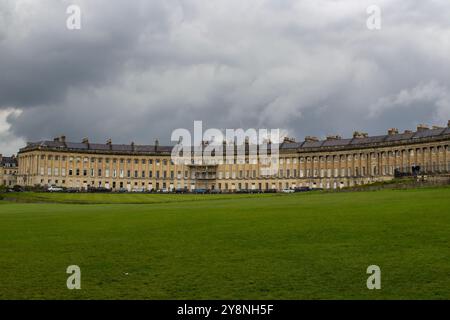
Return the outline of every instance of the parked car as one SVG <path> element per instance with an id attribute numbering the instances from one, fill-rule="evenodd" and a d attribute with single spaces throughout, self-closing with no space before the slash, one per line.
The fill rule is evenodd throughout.
<path id="1" fill-rule="evenodd" d="M 102 193 L 111 192 L 111 189 L 106 188 L 102 187 L 89 187 L 87 191 L 89 192 L 96 193 Z"/>
<path id="2" fill-rule="evenodd" d="M 186 193 L 188 192 L 187 188 L 177 188 L 176 190 L 175 188 L 175 193 L 179 194 Z"/>
<path id="3" fill-rule="evenodd" d="M 63 188 L 55 186 L 51 185 L 53 186 L 49 186 L 47 190 L 49 192 L 62 192 L 63 190 Z"/>
<path id="4" fill-rule="evenodd" d="M 24 188 L 18 185 L 15 185 L 11 188 L 13 189 L 9 189 L 13 192 L 23 192 L 24 190 Z"/>
<path id="5" fill-rule="evenodd" d="M 292 189 L 283 189 L 282 192 L 285 193 L 293 193 L 296 191 Z"/>
<path id="6" fill-rule="evenodd" d="M 304 192 L 311 191 L 311 188 L 309 187 L 298 187 L 293 190 L 296 192 Z"/>
<path id="7" fill-rule="evenodd" d="M 194 189 L 192 192 L 195 194 L 206 194 L 207 192 L 207 190 L 205 189 Z"/>

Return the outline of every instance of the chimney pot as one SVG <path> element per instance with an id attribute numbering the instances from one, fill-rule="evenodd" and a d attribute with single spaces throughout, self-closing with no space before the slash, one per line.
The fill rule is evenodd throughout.
<path id="1" fill-rule="evenodd" d="M 353 138 L 363 138 L 368 137 L 368 134 L 364 132 L 355 131 L 353 134 Z"/>
<path id="2" fill-rule="evenodd" d="M 421 131 L 428 130 L 429 128 L 427 125 L 423 124 L 419 124 L 417 127 L 417 131 Z"/>
<path id="3" fill-rule="evenodd" d="M 306 136 L 305 139 L 305 141 L 310 142 L 316 142 L 320 140 L 316 137 L 314 136 L 313 136 Z"/>
<path id="4" fill-rule="evenodd" d="M 284 137 L 283 143 L 284 142 L 290 143 L 294 143 L 296 142 L 295 138 L 291 137 Z"/>
<path id="5" fill-rule="evenodd" d="M 326 140 L 337 140 L 341 139 L 341 136 L 339 135 L 328 135 L 326 138 Z"/>
<path id="6" fill-rule="evenodd" d="M 388 131 L 388 135 L 390 135 L 390 136 L 398 134 L 398 132 L 399 132 L 397 128 L 390 128 Z"/>

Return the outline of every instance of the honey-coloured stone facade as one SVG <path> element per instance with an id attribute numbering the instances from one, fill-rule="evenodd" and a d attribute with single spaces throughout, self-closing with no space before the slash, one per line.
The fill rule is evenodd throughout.
<path id="1" fill-rule="evenodd" d="M 9 157 L 3 157 L 0 153 L 0 185 L 3 185 L 8 187 L 12 187 L 16 185 L 17 185 L 17 181 L 18 165 L 17 159 L 15 156 Z"/>
<path id="2" fill-rule="evenodd" d="M 112 144 L 111 139 L 104 144 L 91 144 L 87 138 L 80 143 L 67 142 L 64 136 L 50 141 L 41 141 L 27 144 L 18 154 L 19 166 L 17 177 L 17 184 L 25 186 L 43 186 L 54 185 L 72 188 L 85 189 L 91 187 L 118 190 L 139 191 L 184 189 L 191 190 L 200 188 L 233 192 L 240 190 L 263 190 L 302 187 L 333 189 L 393 179 L 396 174 L 412 174 L 415 169 L 417 173 L 431 175 L 446 174 L 450 172 L 450 120 L 447 127 L 437 127 L 429 128 L 421 124 L 415 132 L 407 131 L 400 133 L 395 128 L 389 129 L 387 135 L 371 137 L 362 132 L 355 132 L 352 138 L 344 139 L 339 136 L 328 136 L 325 141 L 310 136 L 302 142 L 296 142 L 291 139 L 287 139 L 279 145 L 278 174 L 271 176 L 261 176 L 261 163 L 251 161 L 247 158 L 241 161 L 235 159 L 222 164 L 196 165 L 191 163 L 177 164 L 171 161 L 171 146 L 160 146 L 157 142 L 153 145 L 126 145 Z"/>

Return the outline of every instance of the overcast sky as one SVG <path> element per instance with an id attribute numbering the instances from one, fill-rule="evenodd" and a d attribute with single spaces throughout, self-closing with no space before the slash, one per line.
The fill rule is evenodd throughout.
<path id="1" fill-rule="evenodd" d="M 193 129 L 193 120 L 203 120 L 206 128 L 280 128 L 301 141 L 305 135 L 341 134 L 349 137 L 354 130 L 361 130 L 373 135 L 385 133 L 387 128 L 412 129 L 419 123 L 446 125 L 450 114 L 450 0 L 388 0 L 384 1 L 346 0 L 291 1 L 287 0 L 87 0 L 83 1 L 31 0 L 0 0 L 0 153 L 12 154 L 27 141 L 51 138 L 63 134 L 75 142 L 87 136 L 92 141 L 103 142 L 110 137 L 116 143 L 152 144 L 157 137 L 163 143 L 169 143 L 171 132 L 177 128 Z M 81 7 L 81 30 L 68 30 L 66 9 L 71 3 Z M 381 8 L 381 30 L 368 30 L 366 8 L 373 3 Z"/>

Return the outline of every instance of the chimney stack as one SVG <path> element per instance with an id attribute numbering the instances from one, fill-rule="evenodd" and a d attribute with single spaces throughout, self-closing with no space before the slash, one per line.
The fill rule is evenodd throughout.
<path id="1" fill-rule="evenodd" d="M 390 128 L 388 131 L 388 135 L 392 136 L 398 134 L 399 130 L 396 128 Z"/>
<path id="2" fill-rule="evenodd" d="M 316 142 L 320 140 L 316 137 L 314 136 L 313 136 L 306 136 L 305 139 L 305 141 L 310 142 Z"/>
<path id="3" fill-rule="evenodd" d="M 417 127 L 417 131 L 420 131 L 429 130 L 429 127 L 427 125 L 423 124 L 419 124 Z"/>
<path id="4" fill-rule="evenodd" d="M 326 140 L 340 140 L 342 137 L 339 135 L 327 135 L 326 138 Z"/>
<path id="5" fill-rule="evenodd" d="M 290 143 L 294 143 L 296 142 L 295 138 L 291 137 L 284 137 L 283 142 Z"/>
<path id="6" fill-rule="evenodd" d="M 159 146 L 159 141 L 157 138 L 155 141 L 155 147 L 154 145 L 155 151 L 156 152 Z"/>
<path id="7" fill-rule="evenodd" d="M 89 140 L 88 138 L 83 138 L 82 141 L 83 144 L 86 144 L 88 149 L 90 149 Z"/>
<path id="8" fill-rule="evenodd" d="M 65 135 L 61 135 L 59 141 L 65 144 L 66 140 L 66 136 Z"/>
<path id="9" fill-rule="evenodd" d="M 57 136 L 55 139 L 54 137 L 54 142 L 59 142 L 60 140 L 59 136 L 58 138 Z"/>
<path id="10" fill-rule="evenodd" d="M 448 120 L 447 128 L 448 126 L 450 129 L 450 120 Z"/>
<path id="11" fill-rule="evenodd" d="M 353 134 L 353 138 L 364 138 L 368 137 L 368 133 L 356 131 Z"/>

